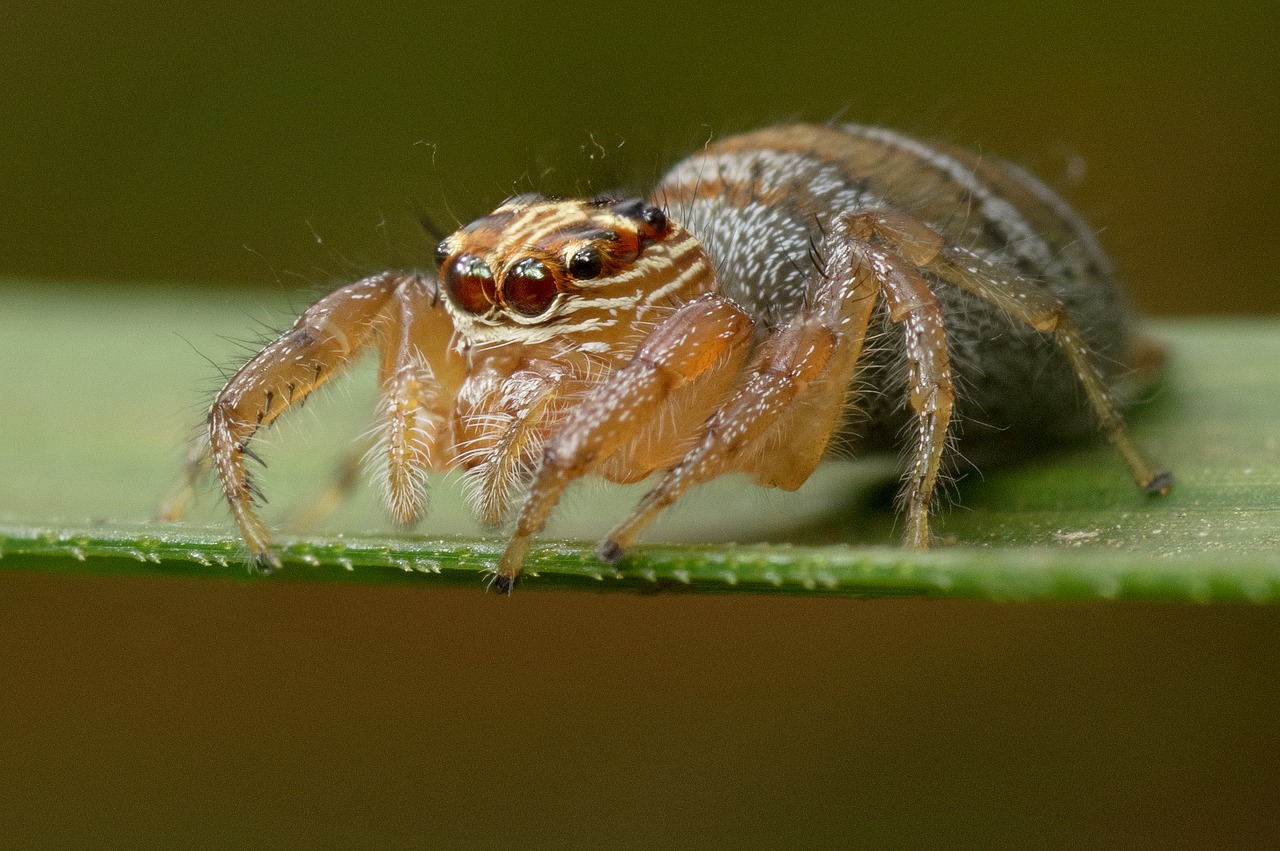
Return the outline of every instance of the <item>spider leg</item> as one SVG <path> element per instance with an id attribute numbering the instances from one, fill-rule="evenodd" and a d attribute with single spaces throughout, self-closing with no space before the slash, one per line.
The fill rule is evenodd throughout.
<path id="1" fill-rule="evenodd" d="M 400 273 L 385 273 L 343 287 L 308 308 L 289 330 L 265 347 L 232 377 L 215 399 L 207 418 L 211 457 L 231 511 L 255 561 L 262 566 L 278 566 L 279 558 L 271 549 L 268 533 L 253 502 L 262 495 L 246 469 L 245 456 L 257 460 L 248 443 L 260 428 L 267 425 L 322 384 L 371 342 L 374 330 L 388 302 L 400 287 L 421 285 L 417 276 Z"/>
<path id="2" fill-rule="evenodd" d="M 863 260 L 871 264 L 882 286 L 891 321 L 902 325 L 908 370 L 908 400 L 917 417 L 917 441 L 900 499 L 908 513 L 904 544 L 921 549 L 929 547 L 929 512 L 941 464 L 955 398 L 955 394 L 942 309 L 920 270 L 936 258 L 946 245 L 943 236 L 912 217 L 891 210 L 871 208 L 847 216 L 845 220 Z"/>
<path id="3" fill-rule="evenodd" d="M 517 579 L 531 536 L 539 532 L 566 487 L 574 480 L 596 469 L 643 431 L 650 418 L 676 390 L 716 370 L 726 359 L 742 361 L 750 344 L 752 320 L 741 308 L 720 295 L 707 295 L 687 303 L 661 322 L 641 343 L 631 361 L 594 388 L 579 405 L 571 410 L 543 448 L 542 461 L 517 521 L 516 529 L 502 556 L 494 580 L 499 590 L 509 592 Z"/>
<path id="4" fill-rule="evenodd" d="M 335 468 L 329 483 L 319 495 L 303 508 L 290 516 L 284 525 L 295 530 L 306 531 L 316 527 L 339 507 L 354 490 L 359 483 L 363 460 L 374 447 L 373 440 L 366 438 L 344 453 Z"/>
<path id="5" fill-rule="evenodd" d="M 181 478 L 177 485 L 162 501 L 156 512 L 156 519 L 163 522 L 174 522 L 182 520 L 195 496 L 197 485 L 212 469 L 213 464 L 207 433 L 202 433 L 192 444 L 183 467 Z"/>
<path id="6" fill-rule="evenodd" d="M 541 366 L 550 367 L 543 372 L 532 369 L 520 370 L 494 387 L 494 391 L 499 397 L 494 405 L 486 405 L 485 410 L 497 410 L 502 421 L 494 423 L 491 418 L 479 424 L 476 449 L 469 451 L 462 465 L 468 468 L 468 478 L 475 483 L 473 498 L 475 509 L 482 522 L 491 527 L 499 526 L 505 519 L 516 484 L 527 477 L 537 460 L 537 454 L 550 423 L 554 421 L 556 406 L 569 375 L 544 361 Z"/>
<path id="7" fill-rule="evenodd" d="M 916 446 L 901 495 L 907 513 L 905 545 L 923 549 L 929 546 L 929 512 L 945 446 L 955 395 L 942 311 L 930 287 L 914 265 L 892 251 L 865 244 L 862 249 L 869 262 L 876 266 L 892 320 L 902 326 L 908 367 L 908 401 L 918 417 Z"/>
<path id="8" fill-rule="evenodd" d="M 820 283 L 814 298 L 815 318 L 833 328 L 836 342 L 828 361 L 815 380 L 798 389 L 795 399 L 784 408 L 771 428 L 758 430 L 756 437 L 744 445 L 732 467 L 750 473 L 762 485 L 794 491 L 807 480 L 823 457 L 831 437 L 842 422 L 855 372 L 866 338 L 879 287 L 868 265 L 853 262 L 855 254 L 850 244 L 839 249 L 842 256 L 837 265 L 853 277 L 830 276 Z M 799 328 L 782 333 L 799 333 Z M 762 349 L 773 345 L 769 340 Z"/>
<path id="9" fill-rule="evenodd" d="M 615 563 L 641 530 L 664 509 L 690 488 L 729 470 L 744 468 L 740 460 L 754 441 L 766 435 L 792 407 L 807 386 L 819 377 L 841 348 L 856 348 L 861 342 L 846 343 L 835 330 L 819 318 L 804 316 L 790 323 L 763 344 L 746 384 L 706 422 L 700 441 L 680 462 L 668 469 L 659 482 L 641 501 L 631 515 L 602 541 L 596 552 L 602 560 Z"/>
<path id="10" fill-rule="evenodd" d="M 1172 473 L 1158 471 L 1150 459 L 1129 439 L 1125 422 L 1117 407 L 1096 356 L 1086 343 L 1063 303 L 1051 294 L 1033 286 L 1013 272 L 975 257 L 959 248 L 948 246 L 943 249 L 922 268 L 995 306 L 1014 319 L 1052 336 L 1059 349 L 1063 352 L 1085 394 L 1100 429 L 1119 454 L 1137 485 L 1149 494 L 1166 494 L 1173 485 Z M 1136 366 L 1155 373 L 1164 357 L 1159 344 L 1147 343 L 1138 346 Z"/>
<path id="11" fill-rule="evenodd" d="M 897 254 L 864 241 L 859 217 L 848 217 L 831 245 L 829 268 L 834 271 L 816 287 L 811 305 L 762 345 L 751 376 L 741 391 L 708 420 L 701 441 L 646 495 L 633 513 L 602 542 L 597 552 L 602 559 L 614 562 L 651 520 L 692 486 L 737 468 L 751 472 L 764 484 L 793 488 L 804 482 L 819 461 L 840 418 L 877 295 L 883 296 L 892 319 L 903 326 L 910 372 L 910 403 L 917 413 L 919 432 L 916 453 L 903 491 L 908 513 L 907 545 L 928 546 L 928 510 L 940 463 L 954 397 L 940 309 L 928 286 L 912 264 Z M 786 435 L 779 447 L 764 446 L 771 436 Z"/>
<path id="12" fill-rule="evenodd" d="M 902 245 L 901 255 L 913 264 L 934 255 L 941 244 L 941 236 L 912 220 L 888 210 L 867 210 L 846 216 L 838 225 L 832 244 L 822 253 L 827 257 L 824 266 L 844 273 L 825 277 L 816 284 L 811 300 L 815 311 L 833 317 L 840 332 L 840 344 L 820 379 L 805 387 L 769 432 L 758 437 L 740 453 L 743 458 L 736 467 L 752 474 L 761 485 L 793 490 L 805 482 L 822 459 L 831 436 L 841 422 L 848 400 L 849 390 L 881 284 L 876 279 L 872 267 L 858 244 L 888 232 Z"/>
<path id="13" fill-rule="evenodd" d="M 431 286 L 406 284 L 397 289 L 378 322 L 382 345 L 379 384 L 381 392 L 375 432 L 358 441 L 341 459 L 330 483 L 308 506 L 291 517 L 287 524 L 294 528 L 312 528 L 341 504 L 357 486 L 366 459 L 378 463 L 384 501 L 395 522 L 410 526 L 420 518 L 426 507 L 426 471 L 440 467 L 444 449 L 436 445 L 448 412 L 448 397 L 443 388 L 456 386 L 462 379 L 462 360 L 447 349 L 453 328 L 445 312 L 434 308 L 435 292 Z"/>
<path id="14" fill-rule="evenodd" d="M 382 394 L 378 412 L 380 435 L 372 454 L 381 462 L 380 476 L 385 503 L 395 522 L 407 526 L 415 524 L 425 511 L 427 500 L 426 475 L 429 470 L 443 466 L 445 453 L 436 445 L 449 415 L 454 395 L 466 375 L 463 359 L 448 347 L 454 329 L 446 312 L 438 307 L 434 283 L 414 278 L 397 288 L 382 314 L 378 327 L 382 338 L 379 384 Z"/>

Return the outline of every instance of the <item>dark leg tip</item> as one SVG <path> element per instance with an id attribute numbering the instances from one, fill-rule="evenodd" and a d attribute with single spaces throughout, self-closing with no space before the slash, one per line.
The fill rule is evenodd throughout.
<path id="1" fill-rule="evenodd" d="M 269 575 L 281 567 L 281 562 L 278 556 L 274 552 L 268 551 L 254 554 L 252 558 L 252 565 L 255 571 L 263 575 Z"/>
<path id="2" fill-rule="evenodd" d="M 1174 482 L 1174 478 L 1172 472 L 1161 472 L 1154 476 L 1144 489 L 1147 494 L 1154 495 L 1163 495 L 1168 493 L 1171 489 Z"/>
<path id="3" fill-rule="evenodd" d="M 489 586 L 500 594 L 509 596 L 515 588 L 517 583 L 517 578 L 504 576 L 500 574 L 495 574 Z"/>
<path id="4" fill-rule="evenodd" d="M 602 561 L 608 564 L 616 564 L 622 557 L 625 551 L 617 542 L 611 539 L 607 539 L 599 543 L 596 550 L 597 557 Z"/>

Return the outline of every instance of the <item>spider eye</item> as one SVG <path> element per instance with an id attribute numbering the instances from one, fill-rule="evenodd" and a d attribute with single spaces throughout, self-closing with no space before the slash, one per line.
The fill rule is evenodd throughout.
<path id="1" fill-rule="evenodd" d="M 453 301 L 463 310 L 469 313 L 480 314 L 487 312 L 496 302 L 496 289 L 492 272 L 488 265 L 476 255 L 462 254 L 446 267 L 444 273 L 444 284 Z"/>
<path id="2" fill-rule="evenodd" d="M 633 199 L 616 204 L 614 208 L 615 212 L 634 221 L 639 225 L 639 229 L 642 240 L 645 244 L 661 240 L 667 236 L 669 228 L 669 221 L 662 209 L 656 206 L 647 204 L 642 199 Z"/>
<path id="3" fill-rule="evenodd" d="M 668 225 L 668 219 L 664 212 L 659 208 L 655 206 L 646 206 L 641 210 L 640 217 L 643 223 L 656 235 L 661 235 L 666 232 Z"/>
<path id="4" fill-rule="evenodd" d="M 593 279 L 600 275 L 603 265 L 603 258 L 600 251 L 592 245 L 575 252 L 570 259 L 568 267 L 570 274 L 575 278 L 581 280 Z"/>
<path id="5" fill-rule="evenodd" d="M 434 251 L 434 259 L 438 268 L 443 268 L 449 257 L 450 251 L 446 243 L 440 241 L 437 245 Z"/>
<path id="6" fill-rule="evenodd" d="M 526 258 L 517 262 L 506 274 L 504 278 L 503 291 L 504 303 L 513 310 L 525 316 L 539 316 L 548 310 L 558 294 L 558 290 L 553 274 L 543 262 L 535 258 Z"/>

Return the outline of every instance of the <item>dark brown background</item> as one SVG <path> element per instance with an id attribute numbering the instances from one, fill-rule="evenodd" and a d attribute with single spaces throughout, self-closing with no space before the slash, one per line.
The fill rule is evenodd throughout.
<path id="1" fill-rule="evenodd" d="M 1114 605 L 1048 606 L 793 599 L 623 597 L 526 592 L 504 601 L 471 590 L 60 577 L 0 573 L 0 833 L 18 845 L 292 846 L 565 844 L 582 846 L 868 844 L 1108 846 L 1275 843 L 1280 776 L 1278 615 L 1271 609 Z M 427 247 L 410 211 L 418 203 L 446 224 L 478 214 L 516 187 L 556 192 L 645 181 L 703 138 L 779 119 L 846 116 L 955 140 L 1022 162 L 1061 187 L 1097 226 L 1143 306 L 1154 313 L 1275 312 L 1277 18 L 1272 4 L 1049 4 L 1030 14 L 1019 4 L 835 4 L 829 9 L 688 3 L 546 7 L 534 16 L 521 4 L 379 4 L 345 10 L 302 4 L 45 3 L 9 0 L 0 40 L 0 276 L 99 282 L 105 300 L 119 287 L 161 281 L 222 288 L 252 310 L 253 291 L 310 288 L 380 266 L 422 264 Z"/>

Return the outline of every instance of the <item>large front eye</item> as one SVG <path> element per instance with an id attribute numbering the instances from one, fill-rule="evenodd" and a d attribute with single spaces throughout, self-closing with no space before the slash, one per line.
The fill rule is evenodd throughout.
<path id="1" fill-rule="evenodd" d="M 525 316 L 538 316 L 546 312 L 559 293 L 551 270 L 541 261 L 534 258 L 526 258 L 517 262 L 506 274 L 503 285 L 503 294 L 505 305 Z"/>
<path id="2" fill-rule="evenodd" d="M 465 254 L 456 258 L 446 269 L 444 275 L 445 286 L 454 302 L 464 311 L 475 314 L 486 313 L 496 302 L 496 288 L 492 271 L 486 263 L 475 255 Z"/>

